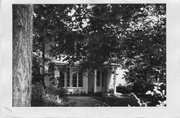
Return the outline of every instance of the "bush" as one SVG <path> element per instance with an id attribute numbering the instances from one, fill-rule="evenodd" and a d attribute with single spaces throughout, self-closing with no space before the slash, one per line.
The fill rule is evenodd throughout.
<path id="1" fill-rule="evenodd" d="M 132 91 L 132 87 L 130 86 L 121 86 L 121 85 L 117 87 L 117 92 L 121 93 L 126 94 L 130 93 Z"/>
<path id="2" fill-rule="evenodd" d="M 134 84 L 132 86 L 132 92 L 137 93 L 145 93 L 149 90 L 153 90 L 154 86 L 153 84 L 149 83 L 138 82 L 134 82 Z"/>
<path id="3" fill-rule="evenodd" d="M 51 85 L 45 90 L 46 92 L 46 94 L 50 94 L 55 96 L 59 95 L 58 96 L 62 98 L 66 96 L 67 94 L 67 90 L 61 87 L 55 87 Z"/>
<path id="4" fill-rule="evenodd" d="M 114 91 L 114 89 L 109 89 L 109 93 L 113 93 Z"/>
<path id="5" fill-rule="evenodd" d="M 67 95 L 67 90 L 61 87 L 59 89 L 58 87 L 57 94 L 58 95 L 60 96 L 58 97 L 65 98 Z"/>
<path id="6" fill-rule="evenodd" d="M 140 91 L 143 93 L 138 92 L 140 93 L 133 93 L 141 100 L 139 101 L 143 104 L 146 104 L 146 106 L 166 106 L 166 91 L 165 93 L 166 89 L 166 84 L 164 83 L 157 83 L 159 84 L 154 84 L 147 87 L 146 88 L 150 87 L 149 89 L 145 89 L 144 91 L 146 90 L 146 92 L 145 92 Z"/>
<path id="7" fill-rule="evenodd" d="M 98 97 L 102 97 L 103 93 L 102 95 L 102 92 L 98 92 L 93 94 Z"/>
<path id="8" fill-rule="evenodd" d="M 148 106 L 166 106 L 166 91 L 165 93 L 166 89 L 166 84 L 164 83 L 160 83 L 156 85 L 155 85 L 153 90 L 149 91 L 146 92 L 146 96 L 147 96 L 149 102 Z"/>

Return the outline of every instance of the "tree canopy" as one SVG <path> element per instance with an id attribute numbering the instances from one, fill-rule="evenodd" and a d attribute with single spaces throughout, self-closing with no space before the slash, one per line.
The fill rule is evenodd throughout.
<path id="1" fill-rule="evenodd" d="M 51 47 L 51 52 L 52 56 L 56 56 L 64 53 L 67 57 L 65 59 L 72 63 L 79 61 L 83 68 L 97 68 L 101 66 L 104 66 L 104 62 L 111 62 L 113 58 L 117 58 L 116 63 L 120 64 L 124 68 L 128 70 L 125 77 L 127 81 L 135 83 L 140 82 L 144 86 L 155 81 L 162 82 L 166 83 L 166 5 L 164 4 L 74 4 L 52 5 L 34 5 L 34 52 L 38 49 L 42 50 L 42 42 L 53 41 L 57 44 Z"/>

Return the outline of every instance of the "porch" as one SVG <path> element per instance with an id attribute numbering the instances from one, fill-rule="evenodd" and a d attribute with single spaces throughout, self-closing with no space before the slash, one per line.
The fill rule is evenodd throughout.
<path id="1" fill-rule="evenodd" d="M 78 66 L 66 66 L 59 64 L 56 63 L 55 69 L 54 72 L 54 76 L 58 81 L 58 85 L 61 87 L 65 88 L 68 92 L 68 94 L 88 94 L 100 92 L 105 93 L 109 92 L 110 88 L 110 82 L 112 78 L 113 80 L 113 84 L 114 94 L 116 94 L 116 85 L 117 87 L 116 78 L 116 73 L 117 65 L 105 68 L 97 69 L 91 69 L 81 72 L 78 68 Z"/>

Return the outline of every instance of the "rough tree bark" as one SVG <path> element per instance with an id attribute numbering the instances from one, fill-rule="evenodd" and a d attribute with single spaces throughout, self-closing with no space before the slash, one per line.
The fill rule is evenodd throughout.
<path id="1" fill-rule="evenodd" d="M 12 96 L 13 100 L 12 101 L 13 107 L 27 106 L 31 106 L 31 89 L 32 69 L 32 50 L 33 30 L 33 6 L 31 5 L 13 5 L 13 98 Z"/>

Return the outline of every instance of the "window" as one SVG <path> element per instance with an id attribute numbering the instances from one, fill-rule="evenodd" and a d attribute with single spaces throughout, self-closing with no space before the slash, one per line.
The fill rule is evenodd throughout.
<path id="1" fill-rule="evenodd" d="M 70 85 L 70 68 L 68 68 L 67 71 L 67 87 L 71 86 Z"/>
<path id="2" fill-rule="evenodd" d="M 77 86 L 82 87 L 83 87 L 83 75 L 80 71 L 79 74 L 78 78 L 79 77 L 78 83 L 79 85 Z"/>
<path id="3" fill-rule="evenodd" d="M 73 87 L 77 87 L 77 73 L 74 73 L 72 77 L 73 83 Z"/>
<path id="4" fill-rule="evenodd" d="M 83 77 L 82 73 L 74 73 L 72 76 L 72 81 L 73 87 L 83 87 Z"/>
<path id="5" fill-rule="evenodd" d="M 64 87 L 64 81 L 65 77 L 63 72 L 61 71 L 60 71 L 59 84 L 60 87 Z"/>
<path id="6" fill-rule="evenodd" d="M 100 71 L 97 71 L 97 86 L 100 86 Z"/>
<path id="7" fill-rule="evenodd" d="M 70 83 L 72 82 L 72 87 L 83 87 L 83 76 L 82 72 L 74 71 L 73 69 L 75 68 L 67 68 L 67 78 L 66 79 L 67 87 L 70 87 Z M 72 72 L 73 71 L 75 72 Z"/>

